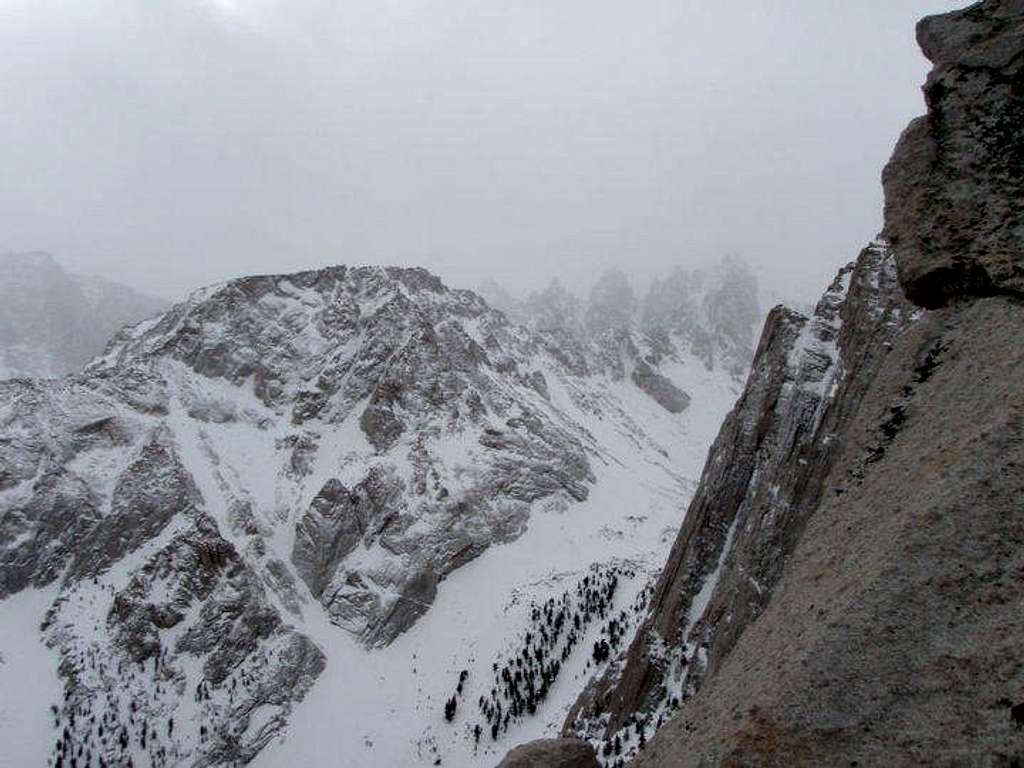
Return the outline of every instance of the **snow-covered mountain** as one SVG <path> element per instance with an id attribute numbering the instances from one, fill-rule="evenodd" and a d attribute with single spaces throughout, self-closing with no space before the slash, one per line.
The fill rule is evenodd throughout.
<path id="1" fill-rule="evenodd" d="M 19 684 L 26 663 L 38 667 L 39 682 L 0 710 L 0 739 L 16 745 L 11 764 L 102 765 L 209 765 L 295 761 L 311 765 L 490 765 L 511 745 L 557 729 L 572 701 L 605 662 L 601 644 L 628 644 L 655 569 L 664 558 L 717 426 L 740 389 L 734 367 L 713 365 L 689 343 L 699 323 L 642 324 L 633 310 L 583 338 L 563 328 L 515 325 L 472 292 L 449 289 L 424 269 L 337 267 L 285 276 L 244 278 L 198 292 L 162 315 L 125 330 L 82 373 L 55 381 L 0 381 L 0 599 L 1 651 L 0 686 Z M 715 350 L 728 348 L 726 331 L 705 329 Z"/>
<path id="2" fill-rule="evenodd" d="M 25 377 L 58 377 L 77 370 L 102 351 L 112 335 L 125 326 L 165 311 L 169 305 L 165 301 L 138 293 L 125 286 L 95 277 L 67 273 L 48 253 L 33 252 L 0 254 L 0 378 Z"/>

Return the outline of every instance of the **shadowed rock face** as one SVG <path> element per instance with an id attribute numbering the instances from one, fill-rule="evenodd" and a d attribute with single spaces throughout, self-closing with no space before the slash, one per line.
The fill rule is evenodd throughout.
<path id="1" fill-rule="evenodd" d="M 403 484 L 392 474 L 378 466 L 371 469 L 365 478 L 350 490 L 336 479 L 329 480 L 312 501 L 309 508 L 298 522 L 292 553 L 292 561 L 300 578 L 306 583 L 315 597 L 320 598 L 345 557 L 362 541 L 370 542 L 388 528 L 402 506 Z"/>
<path id="2" fill-rule="evenodd" d="M 886 204 L 884 233 L 896 250 L 901 277 L 908 297 L 925 308 L 940 307 L 956 296 L 1024 292 L 1024 136 L 1024 58 L 1021 54 L 1024 31 L 1024 4 L 1019 0 L 986 1 L 961 11 L 927 18 L 918 24 L 917 35 L 923 52 L 935 65 L 924 87 L 929 114 L 914 121 L 905 131 L 883 176 Z"/>
<path id="3" fill-rule="evenodd" d="M 900 294 L 891 253 L 879 246 L 866 249 L 857 262 L 843 269 L 809 319 L 780 306 L 770 313 L 744 394 L 727 418 L 709 454 L 701 482 L 654 593 L 650 613 L 623 661 L 589 687 L 567 718 L 566 732 L 608 738 L 639 716 L 652 722 L 669 717 L 676 703 L 690 697 L 731 651 L 739 635 L 764 609 L 807 520 L 822 495 L 822 483 L 842 445 L 839 438 L 885 356 L 886 348 L 908 323 L 911 307 Z"/>
<path id="4" fill-rule="evenodd" d="M 689 406 L 690 398 L 687 394 L 674 385 L 671 380 L 655 371 L 645 361 L 640 361 L 636 365 L 632 374 L 632 378 L 635 384 L 671 413 L 679 413 L 683 411 Z"/>

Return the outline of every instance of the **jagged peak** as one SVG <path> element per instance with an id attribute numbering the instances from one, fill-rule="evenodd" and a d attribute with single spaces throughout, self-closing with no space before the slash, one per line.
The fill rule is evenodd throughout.
<path id="1" fill-rule="evenodd" d="M 247 276 L 203 287 L 163 315 L 128 328 L 113 339 L 102 357 L 92 363 L 93 369 L 138 358 L 181 351 L 180 343 L 189 340 L 204 344 L 220 343 L 216 329 L 219 325 L 222 334 L 239 334 L 255 348 L 295 344 L 298 335 L 306 333 L 309 344 L 306 349 L 292 349 L 296 357 L 316 357 L 349 340 L 355 324 L 368 322 L 371 317 L 403 327 L 439 322 L 447 318 L 479 318 L 487 315 L 489 324 L 502 325 L 505 320 L 472 291 L 447 288 L 440 278 L 423 268 L 412 267 L 339 265 L 292 273 Z"/>

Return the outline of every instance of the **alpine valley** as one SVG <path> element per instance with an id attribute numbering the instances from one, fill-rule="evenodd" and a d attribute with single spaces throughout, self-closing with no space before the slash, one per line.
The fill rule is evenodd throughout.
<path id="1" fill-rule="evenodd" d="M 7 765 L 311 765 L 494 765 L 511 745 L 557 731 L 583 687 L 630 639 L 693 491 L 708 447 L 743 383 L 759 318 L 756 281 L 743 263 L 728 259 L 706 271 L 678 270 L 638 301 L 621 273 L 606 274 L 585 302 L 554 286 L 517 306 L 515 324 L 471 291 L 452 290 L 423 269 L 342 266 L 289 275 L 245 278 L 202 290 L 168 311 L 124 330 L 81 372 L 56 380 L 10 379 L 0 384 L 0 688 L 26 691 L 29 698 L 0 704 L 0 743 L 26 746 L 3 752 Z M 509 669 L 531 685 L 512 696 L 501 676 Z"/>

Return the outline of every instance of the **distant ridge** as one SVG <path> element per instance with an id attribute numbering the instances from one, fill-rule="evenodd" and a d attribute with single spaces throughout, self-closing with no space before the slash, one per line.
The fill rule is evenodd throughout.
<path id="1" fill-rule="evenodd" d="M 0 253 L 0 378 L 56 378 L 75 371 L 101 352 L 111 337 L 123 327 L 164 311 L 170 306 L 166 301 L 139 293 L 126 286 L 97 277 L 76 275 L 65 271 L 50 254 L 44 252 Z"/>

